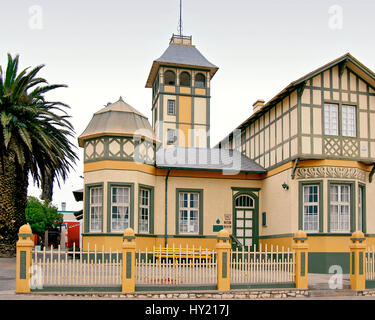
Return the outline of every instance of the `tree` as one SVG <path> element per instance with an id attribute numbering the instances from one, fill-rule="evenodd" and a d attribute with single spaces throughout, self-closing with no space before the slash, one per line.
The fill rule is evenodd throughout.
<path id="1" fill-rule="evenodd" d="M 0 218 L 0 254 L 14 254 L 19 227 L 26 222 L 25 213 L 27 198 L 28 177 L 30 173 L 32 178 L 39 188 L 42 181 L 47 181 L 47 176 L 53 175 L 59 184 L 60 179 L 65 180 L 77 157 L 73 150 L 74 146 L 69 139 L 74 137 L 74 130 L 69 120 L 70 116 L 64 110 L 70 107 L 61 102 L 47 101 L 45 94 L 55 89 L 65 87 L 67 85 L 49 85 L 47 81 L 36 74 L 45 66 L 41 65 L 31 69 L 27 68 L 17 74 L 19 59 L 18 55 L 13 58 L 9 53 L 7 67 L 5 73 L 0 66 Z"/>
<path id="2" fill-rule="evenodd" d="M 41 201 L 35 197 L 29 196 L 25 212 L 26 222 L 30 224 L 33 233 L 43 236 L 46 230 L 57 228 L 63 221 L 63 215 L 58 213 L 57 208 L 47 201 Z"/>

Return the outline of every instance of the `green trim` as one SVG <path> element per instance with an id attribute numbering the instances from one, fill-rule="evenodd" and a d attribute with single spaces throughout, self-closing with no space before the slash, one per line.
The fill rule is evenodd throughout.
<path id="1" fill-rule="evenodd" d="M 132 253 L 130 252 L 126 252 L 126 279 L 131 279 L 132 277 Z"/>
<path id="2" fill-rule="evenodd" d="M 210 239 L 217 239 L 217 235 L 198 235 L 200 234 L 190 235 L 181 234 L 177 235 L 167 235 L 167 238 L 191 238 Z M 88 236 L 86 237 L 93 236 L 97 236 L 101 237 L 106 236 L 123 237 L 123 233 L 83 233 L 82 236 Z M 161 235 L 149 234 L 135 234 L 137 238 L 141 237 L 145 237 L 149 238 L 150 237 L 161 238 L 165 238 L 165 235 L 159 234 Z"/>
<path id="3" fill-rule="evenodd" d="M 283 234 L 271 235 L 267 235 L 259 236 L 259 239 L 265 239 L 282 238 L 287 238 L 292 237 L 295 235 L 292 233 L 288 233 L 290 234 Z"/>
<path id="4" fill-rule="evenodd" d="M 364 274 L 363 257 L 364 255 L 362 254 L 364 253 L 360 251 L 359 254 L 359 274 L 362 275 Z"/>
<path id="5" fill-rule="evenodd" d="M 351 254 L 351 272 L 354 276 L 355 272 L 355 254 L 353 251 Z"/>
<path id="6" fill-rule="evenodd" d="M 26 251 L 20 251 L 20 258 L 19 263 L 20 261 L 19 269 L 20 267 L 20 279 L 26 279 Z"/>
<path id="7" fill-rule="evenodd" d="M 366 280 L 365 283 L 365 288 L 368 289 L 375 289 L 375 280 Z"/>
<path id="8" fill-rule="evenodd" d="M 213 290 L 217 290 L 217 285 L 164 285 L 137 285 L 135 286 L 135 290 L 136 292 L 149 291 L 157 291 L 161 292 L 170 291 L 175 291 L 179 292 L 184 291 L 194 291 Z"/>
<path id="9" fill-rule="evenodd" d="M 355 215 L 356 209 L 356 198 L 355 193 L 356 189 L 354 181 L 336 180 L 328 180 L 328 185 L 327 189 L 328 195 L 327 205 L 328 221 L 328 232 L 331 232 L 330 219 L 330 190 L 332 185 L 349 185 L 350 187 L 350 232 L 354 232 L 356 228 L 356 220 L 355 222 L 356 213 Z"/>
<path id="10" fill-rule="evenodd" d="M 305 252 L 301 252 L 300 258 L 301 256 L 301 262 L 300 260 L 301 265 L 300 276 L 305 276 L 306 273 L 305 268 L 306 270 L 306 265 L 305 261 L 306 263 L 305 257 L 306 259 L 306 254 Z"/>
<path id="11" fill-rule="evenodd" d="M 361 230 L 365 235 L 367 231 L 367 227 L 366 210 L 366 185 L 361 183 L 358 183 L 358 188 L 362 189 L 362 213 L 358 212 L 358 216 L 360 213 L 362 216 L 362 230 Z M 358 202 L 357 204 L 357 209 L 358 207 Z"/>
<path id="12" fill-rule="evenodd" d="M 104 184 L 105 183 L 101 182 L 99 183 L 85 184 L 84 189 L 84 232 L 89 234 L 90 230 L 90 190 L 91 188 L 100 187 L 102 188 L 102 197 L 103 201 L 102 206 L 102 225 L 101 232 L 103 232 L 104 216 L 105 215 L 104 208 L 105 208 L 104 203 L 105 202 L 104 195 Z"/>
<path id="13" fill-rule="evenodd" d="M 260 188 L 252 188 L 236 187 L 231 187 L 232 190 L 235 191 L 248 192 L 258 192 L 262 189 Z"/>
<path id="14" fill-rule="evenodd" d="M 203 207 L 204 204 L 203 199 L 203 189 L 192 189 L 180 188 L 176 188 L 176 199 L 175 197 L 176 205 L 176 213 L 175 217 L 176 221 L 176 227 L 175 234 L 179 236 L 190 236 L 194 237 L 198 235 L 203 235 L 203 224 L 204 220 L 203 213 L 204 212 Z M 180 235 L 179 228 L 179 193 L 184 193 L 182 192 L 191 193 L 198 193 L 199 195 L 199 227 L 198 234 L 196 235 L 188 234 L 184 234 Z"/>
<path id="15" fill-rule="evenodd" d="M 121 231 L 112 231 L 111 219 L 112 213 L 112 188 L 115 187 L 126 187 L 130 188 L 129 211 L 129 227 L 133 229 L 134 229 L 134 183 L 114 182 L 107 182 L 107 231 L 108 233 L 115 232 L 121 232 L 121 236 L 123 234 L 123 230 Z"/>
<path id="16" fill-rule="evenodd" d="M 122 290 L 122 286 L 45 286 L 41 289 L 31 289 L 31 292 L 121 292 Z"/>
<path id="17" fill-rule="evenodd" d="M 140 215 L 141 207 L 140 209 L 141 193 L 141 189 L 145 189 L 149 191 L 150 193 L 150 197 L 149 202 L 150 200 L 149 209 L 149 231 L 147 234 L 153 234 L 154 232 L 154 187 L 152 186 L 142 184 L 138 184 L 138 231 L 140 235 L 142 235 L 146 233 L 140 233 L 139 230 L 139 221 L 141 214 Z"/>
<path id="18" fill-rule="evenodd" d="M 222 255 L 222 278 L 226 279 L 228 276 L 228 268 L 227 261 L 228 263 L 227 257 L 228 259 L 227 254 L 227 252 L 223 252 Z"/>
<path id="19" fill-rule="evenodd" d="M 319 189 L 319 205 L 318 203 L 319 211 L 319 233 L 323 232 L 323 219 L 324 215 L 323 206 L 324 201 L 323 192 L 323 180 L 313 180 L 309 181 L 300 181 L 299 184 L 299 209 L 298 222 L 298 226 L 299 230 L 304 230 L 303 218 L 304 214 L 303 205 L 303 187 L 309 185 L 317 185 Z"/>
<path id="20" fill-rule="evenodd" d="M 288 282 L 284 283 L 269 283 L 249 284 L 231 284 L 231 289 L 268 289 L 287 288 L 296 288 L 296 286 L 294 282 Z"/>

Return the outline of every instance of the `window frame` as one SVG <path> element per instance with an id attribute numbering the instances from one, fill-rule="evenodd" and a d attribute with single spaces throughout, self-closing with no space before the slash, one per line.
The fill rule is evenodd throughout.
<path id="1" fill-rule="evenodd" d="M 186 71 L 182 71 L 179 75 L 179 85 L 182 87 L 191 87 L 191 84 L 192 78 L 190 73 Z M 189 78 L 189 84 L 187 85 L 182 85 L 181 82 L 181 77 L 183 74 L 187 74 Z"/>
<path id="2" fill-rule="evenodd" d="M 203 235 L 203 189 L 193 189 L 177 188 L 176 191 L 176 228 L 175 233 L 176 235 L 185 236 L 199 236 Z M 199 197 L 198 202 L 199 207 L 198 208 L 198 233 L 186 232 L 181 233 L 180 230 L 180 203 L 179 201 L 180 193 L 197 193 Z"/>
<path id="3" fill-rule="evenodd" d="M 138 184 L 138 233 L 143 235 L 146 234 L 154 234 L 154 187 L 148 185 Z M 148 232 L 141 232 L 140 229 L 140 222 L 142 205 L 141 204 L 141 190 L 145 190 L 149 191 L 149 203 L 148 224 Z"/>
<path id="4" fill-rule="evenodd" d="M 134 183 L 114 182 L 108 182 L 107 185 L 107 232 L 110 233 L 122 233 L 125 231 L 123 230 L 112 230 L 112 188 L 115 187 L 127 187 L 130 189 L 129 196 L 129 227 L 134 229 Z"/>
<path id="5" fill-rule="evenodd" d="M 358 106 L 357 104 L 349 103 L 343 103 L 335 101 L 325 100 L 323 104 L 322 113 L 323 121 L 322 119 L 323 129 L 323 135 L 326 136 L 338 137 L 345 138 L 357 139 L 359 138 L 358 125 Z M 325 116 L 325 106 L 327 105 L 336 105 L 337 107 L 337 117 L 338 121 L 337 126 L 337 134 L 326 133 Z M 343 107 L 353 107 L 354 109 L 354 127 L 355 125 L 354 132 L 354 136 L 344 135 L 343 132 Z"/>
<path id="6" fill-rule="evenodd" d="M 163 82 L 164 86 L 176 86 L 176 81 L 177 79 L 176 74 L 173 70 L 167 69 L 169 70 L 165 70 L 163 74 Z M 172 84 L 166 83 L 166 75 L 168 72 L 173 73 L 174 77 L 174 83 Z"/>
<path id="7" fill-rule="evenodd" d="M 176 144 L 177 140 L 177 131 L 176 129 L 168 128 L 167 131 L 167 145 L 172 145 Z M 169 139 L 169 132 L 172 131 L 174 132 L 174 140 L 172 143 Z"/>
<path id="8" fill-rule="evenodd" d="M 356 225 L 356 194 L 355 196 L 356 190 L 356 185 L 354 181 L 332 180 L 328 180 L 327 195 L 327 199 L 328 199 L 327 203 L 328 221 L 328 232 L 335 234 L 349 234 L 355 231 Z M 350 213 L 349 216 L 349 230 L 345 231 L 340 230 L 336 231 L 332 231 L 331 224 L 331 186 L 338 185 L 340 186 L 347 185 L 350 187 L 349 200 L 350 201 L 349 206 Z"/>
<path id="9" fill-rule="evenodd" d="M 168 99 L 167 102 L 167 115 L 175 116 L 176 114 L 176 100 L 172 99 Z M 170 112 L 170 102 L 173 102 L 173 113 Z"/>
<path id="10" fill-rule="evenodd" d="M 309 181 L 303 181 L 299 182 L 299 217 L 298 222 L 299 228 L 300 230 L 304 230 L 304 187 L 307 186 L 318 186 L 318 201 L 319 199 L 318 206 L 318 230 L 314 231 L 310 230 L 307 230 L 306 233 L 309 234 L 322 233 L 323 231 L 323 216 L 324 218 L 323 205 L 324 201 L 323 196 L 324 195 L 323 191 L 323 180 L 313 180 Z"/>
<path id="11" fill-rule="evenodd" d="M 201 72 L 199 72 L 194 75 L 194 87 L 200 89 L 206 89 L 207 87 L 207 79 L 206 75 L 205 75 Z M 197 81 L 196 79 L 198 75 L 199 75 L 203 76 L 204 80 L 203 82 L 203 86 L 197 86 Z M 198 81 L 199 84 L 202 81 Z"/>
<path id="12" fill-rule="evenodd" d="M 84 194 L 85 203 L 84 210 L 85 208 L 84 221 L 84 232 L 87 233 L 101 233 L 103 232 L 104 214 L 104 201 L 105 203 L 104 194 L 104 183 L 93 183 L 91 184 L 85 184 L 85 196 Z M 91 224 L 90 226 L 91 220 L 91 204 L 90 206 L 91 200 L 91 189 L 93 188 L 101 188 L 102 190 L 102 200 L 101 229 L 99 230 L 91 230 Z"/>
<path id="13" fill-rule="evenodd" d="M 359 228 L 359 217 L 361 214 L 362 226 L 361 230 L 364 234 L 365 233 L 367 232 L 366 219 L 366 185 L 362 183 L 358 183 L 357 196 L 357 216 L 358 230 Z M 362 202 L 361 209 L 359 206 L 359 190 L 362 190 L 362 193 L 361 198 Z"/>

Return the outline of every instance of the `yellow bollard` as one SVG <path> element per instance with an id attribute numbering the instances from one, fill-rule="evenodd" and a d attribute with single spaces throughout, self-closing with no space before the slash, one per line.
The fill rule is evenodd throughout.
<path id="1" fill-rule="evenodd" d="M 350 279 L 351 289 L 358 290 L 364 290 L 366 282 L 365 261 L 365 253 L 366 247 L 364 234 L 360 231 L 357 231 L 352 234 L 351 240 L 353 243 L 350 247 Z"/>
<path id="2" fill-rule="evenodd" d="M 135 251 L 136 247 L 135 234 L 133 229 L 129 228 L 124 231 L 122 249 L 123 268 L 122 277 L 122 292 L 135 292 Z"/>
<path id="3" fill-rule="evenodd" d="M 305 241 L 307 240 L 307 236 L 305 232 L 300 230 L 295 233 L 293 238 L 294 242 L 292 247 L 295 252 L 295 283 L 297 289 L 308 289 L 308 245 Z"/>
<path id="4" fill-rule="evenodd" d="M 20 227 L 18 235 L 19 239 L 16 245 L 16 293 L 30 293 L 30 273 L 32 253 L 32 249 L 34 245 L 32 238 L 32 232 L 31 228 L 29 224 L 26 224 Z"/>
<path id="5" fill-rule="evenodd" d="M 217 290 L 222 291 L 226 291 L 230 290 L 230 263 L 231 247 L 229 234 L 227 230 L 223 229 L 218 233 L 217 240 L 216 248 L 217 252 Z"/>

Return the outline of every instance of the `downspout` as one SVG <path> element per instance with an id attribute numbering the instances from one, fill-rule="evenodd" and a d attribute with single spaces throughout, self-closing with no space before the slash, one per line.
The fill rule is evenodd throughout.
<path id="1" fill-rule="evenodd" d="M 299 162 L 299 158 L 296 158 L 294 164 L 291 176 L 292 180 L 295 178 L 295 172 L 297 168 L 297 166 Z"/>
<path id="2" fill-rule="evenodd" d="M 169 168 L 166 176 L 165 185 L 165 248 L 167 245 L 167 237 L 168 239 L 167 232 L 167 227 L 168 219 L 167 221 L 168 213 L 167 207 L 168 197 L 168 192 L 167 194 L 168 186 L 168 180 L 170 172 L 170 170 Z"/>

